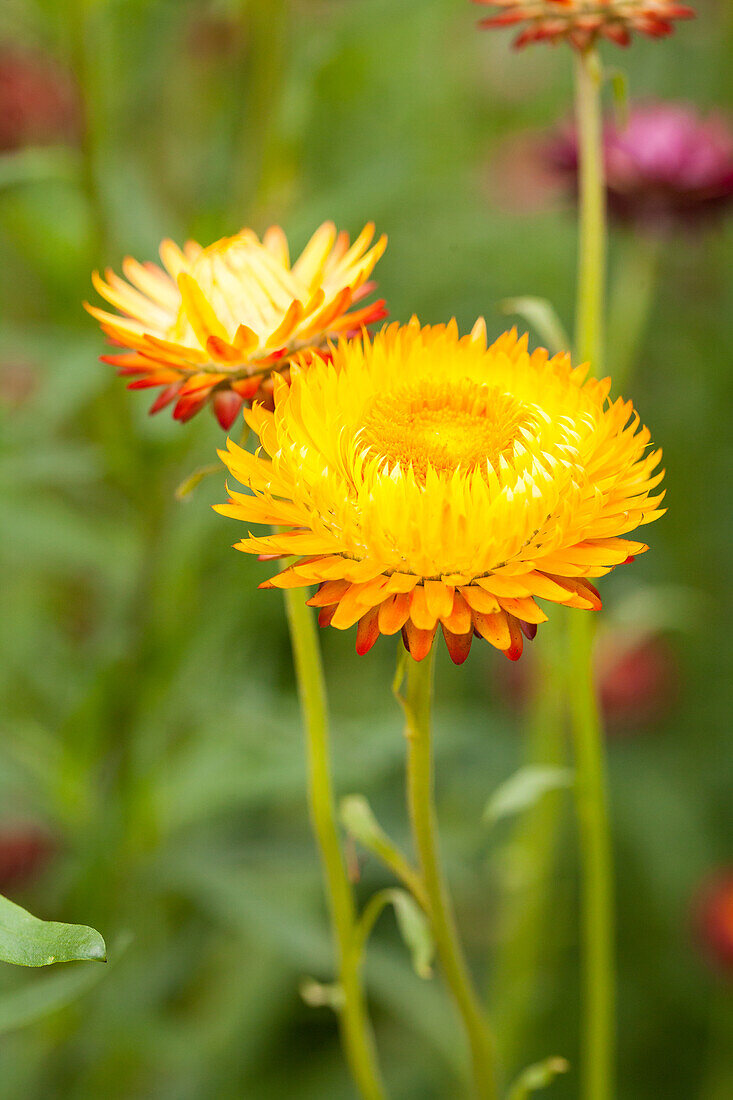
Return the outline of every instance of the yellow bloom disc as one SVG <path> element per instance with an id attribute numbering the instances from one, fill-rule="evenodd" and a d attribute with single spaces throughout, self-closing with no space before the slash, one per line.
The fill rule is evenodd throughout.
<path id="1" fill-rule="evenodd" d="M 426 656 L 440 624 L 454 661 L 466 659 L 473 636 L 481 636 L 515 660 L 522 652 L 522 635 L 532 637 L 545 617 L 535 598 L 583 609 L 599 608 L 601 600 L 590 582 L 648 547 L 621 537 L 658 517 L 663 494 L 652 495 L 664 473 L 655 473 L 662 452 L 648 450 L 649 438 L 630 402 L 608 400 L 610 380 L 587 379 L 587 365 L 573 368 L 567 353 L 550 358 L 542 348 L 529 355 L 526 338 L 507 332 L 487 349 L 483 321 L 461 339 L 455 325 L 423 327 L 415 319 L 406 326 L 390 325 L 374 338 L 340 342 L 329 361 L 302 361 L 292 369 L 290 386 L 275 384 L 274 412 L 256 405 L 244 415 L 262 445 L 255 456 L 230 441 L 220 457 L 249 493 L 234 492 L 219 512 L 250 523 L 276 525 L 280 532 L 242 538 L 237 548 L 250 553 L 299 559 L 264 586 L 321 586 L 310 602 L 321 608 L 320 621 L 344 629 L 358 622 L 357 649 L 366 653 L 379 635 L 400 632 L 414 658 Z"/>

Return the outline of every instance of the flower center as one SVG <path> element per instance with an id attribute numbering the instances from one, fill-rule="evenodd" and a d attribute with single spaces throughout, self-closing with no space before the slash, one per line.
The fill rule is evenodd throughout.
<path id="1" fill-rule="evenodd" d="M 376 397 L 367 408 L 361 438 L 370 456 L 382 458 L 389 470 L 398 465 L 404 469 L 411 466 L 418 480 L 425 480 L 429 466 L 439 473 L 451 473 L 459 468 L 465 471 L 496 464 L 503 453 L 511 449 L 522 428 L 531 426 L 536 422 L 533 413 L 513 396 L 494 387 L 464 378 L 456 381 L 442 382 L 430 379 L 401 387 Z"/>

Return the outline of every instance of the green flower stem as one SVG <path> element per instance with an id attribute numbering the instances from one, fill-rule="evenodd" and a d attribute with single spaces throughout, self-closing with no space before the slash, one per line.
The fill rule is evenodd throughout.
<path id="1" fill-rule="evenodd" d="M 600 375 L 603 367 L 603 318 L 605 295 L 606 246 L 604 165 L 602 143 L 602 117 L 601 100 L 602 68 L 595 48 L 579 53 L 576 62 L 576 115 L 580 155 L 579 178 L 580 196 L 576 317 L 576 351 L 581 361 L 590 360 L 593 372 Z"/>
<path id="2" fill-rule="evenodd" d="M 594 621 L 590 614 L 579 612 L 572 616 L 570 636 L 571 715 L 576 763 L 576 804 L 580 838 L 582 874 L 583 1018 L 583 1096 L 588 1100 L 611 1100 L 614 1096 L 615 996 L 613 871 L 603 733 L 594 686 L 592 662 Z"/>
<path id="3" fill-rule="evenodd" d="M 576 804 L 580 838 L 582 955 L 583 978 L 582 1093 L 586 1100 L 610 1100 L 614 1096 L 615 996 L 613 890 L 613 875 L 603 733 L 594 685 L 592 660 L 594 620 L 588 613 L 576 612 L 570 617 L 569 638 L 570 657 L 569 680 L 571 720 L 576 764 Z M 580 154 L 580 227 L 576 350 L 581 360 L 589 359 L 594 372 L 601 370 L 606 246 L 605 191 L 601 127 L 601 66 L 594 48 L 577 55 L 576 101 Z"/>
<path id="4" fill-rule="evenodd" d="M 408 659 L 404 702 L 406 718 L 408 800 L 413 833 L 428 907 L 428 915 L 444 975 L 464 1024 L 470 1046 L 475 1094 L 481 1100 L 496 1100 L 497 1094 L 495 1079 L 493 1046 L 485 1016 L 474 989 L 460 943 L 450 900 L 439 861 L 436 816 L 433 800 L 433 769 L 430 720 L 433 673 L 433 650 L 421 663 Z"/>
<path id="5" fill-rule="evenodd" d="M 502 1068 L 511 1075 L 522 1068 L 537 1004 L 538 978 L 547 959 L 547 929 L 551 926 L 553 904 L 557 888 L 555 870 L 561 822 L 567 796 L 566 791 L 552 791 L 544 795 L 537 804 L 521 815 L 501 859 L 499 872 L 503 876 L 502 903 L 499 921 L 500 944 L 490 1001 Z M 565 662 L 567 619 L 563 609 L 559 607 L 542 630 L 542 643 L 533 653 L 531 694 L 526 715 L 528 729 L 526 764 L 559 767 L 567 764 L 565 685 L 563 673 Z"/>
<path id="6" fill-rule="evenodd" d="M 380 1078 L 360 973 L 361 957 L 355 902 L 341 852 L 330 766 L 326 692 L 317 634 L 312 615 L 300 591 L 287 589 L 284 593 L 306 735 L 309 779 L 308 792 L 312 823 L 324 871 L 337 958 L 338 978 L 343 1000 L 339 1016 L 344 1051 L 355 1082 L 364 1100 L 384 1100 L 385 1094 Z"/>

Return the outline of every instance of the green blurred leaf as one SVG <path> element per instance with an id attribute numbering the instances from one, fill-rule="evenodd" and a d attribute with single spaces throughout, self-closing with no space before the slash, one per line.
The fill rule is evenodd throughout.
<path id="1" fill-rule="evenodd" d="M 510 1088 L 507 1100 L 526 1100 L 530 1093 L 537 1091 L 546 1087 L 559 1075 L 565 1073 L 569 1070 L 569 1063 L 562 1057 L 554 1056 L 525 1068 Z"/>
<path id="2" fill-rule="evenodd" d="M 628 76 L 622 69 L 614 68 L 607 71 L 607 78 L 610 82 L 613 100 L 616 125 L 618 129 L 625 129 L 628 124 L 629 112 L 629 99 Z"/>
<path id="3" fill-rule="evenodd" d="M 106 947 L 102 936 L 90 927 L 41 920 L 6 898 L 0 895 L 0 960 L 22 966 L 33 967 L 45 966 L 53 963 L 89 960 L 106 961 Z"/>
<path id="4" fill-rule="evenodd" d="M 340 816 L 343 826 L 352 837 L 366 847 L 371 849 L 375 843 L 385 840 L 385 834 L 375 817 L 367 799 L 361 795 L 347 795 L 340 801 Z"/>
<path id="5" fill-rule="evenodd" d="M 570 787 L 573 783 L 574 773 L 569 769 L 555 766 L 527 765 L 519 770 L 497 788 L 489 800 L 484 811 L 483 820 L 492 825 L 501 819 L 521 812 L 531 807 L 545 794 L 551 791 Z"/>
<path id="6" fill-rule="evenodd" d="M 435 946 L 428 919 L 413 897 L 404 889 L 394 889 L 389 892 L 389 900 L 393 906 L 399 931 L 411 955 L 413 967 L 417 975 L 425 980 L 432 976 L 432 964 L 435 952 Z"/>
<path id="7" fill-rule="evenodd" d="M 178 485 L 174 493 L 175 499 L 181 502 L 186 501 L 202 481 L 218 472 L 224 473 L 224 468 L 222 463 L 213 463 L 197 468 Z"/>
<path id="8" fill-rule="evenodd" d="M 561 321 L 551 303 L 546 299 L 528 296 L 524 297 L 505 299 L 499 303 L 499 310 L 508 315 L 515 314 L 523 319 L 533 328 L 552 354 L 567 350 L 570 346 L 569 338 Z"/>

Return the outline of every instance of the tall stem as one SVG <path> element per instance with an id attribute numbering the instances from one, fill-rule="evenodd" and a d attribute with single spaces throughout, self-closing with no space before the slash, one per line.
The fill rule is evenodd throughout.
<path id="1" fill-rule="evenodd" d="M 587 613 L 574 613 L 570 621 L 570 705 L 576 764 L 576 803 L 580 837 L 583 975 L 583 1053 L 582 1080 L 584 1100 L 611 1100 L 614 1094 L 615 998 L 614 954 L 613 873 L 603 734 L 593 678 L 592 654 L 593 620 Z M 593 370 L 598 371 L 602 362 L 602 326 L 604 302 L 606 238 L 604 173 L 601 134 L 601 68 L 594 48 L 578 55 L 576 71 L 576 101 L 580 154 L 580 228 L 576 349 L 581 360 L 589 359 Z"/>
<path id="2" fill-rule="evenodd" d="M 548 956 L 547 930 L 551 923 L 558 885 L 555 874 L 560 828 L 566 803 L 566 791 L 552 791 L 521 815 L 502 856 L 502 905 L 498 922 L 500 944 L 490 1001 L 502 1067 L 511 1078 L 525 1066 L 527 1042 L 538 1013 L 539 978 Z M 564 676 L 567 620 L 562 608 L 557 608 L 557 612 L 543 628 L 542 646 L 533 653 L 533 679 L 526 715 L 527 730 L 526 763 L 530 765 L 559 767 L 567 764 L 566 705 Z"/>
<path id="3" fill-rule="evenodd" d="M 602 70 L 596 50 L 591 48 L 579 54 L 576 60 L 576 115 L 580 155 L 579 176 L 580 201 L 576 314 L 576 351 L 581 360 L 590 360 L 593 372 L 599 375 L 603 365 L 603 318 L 605 294 L 606 250 L 604 165 L 603 161 L 601 96 Z"/>
<path id="4" fill-rule="evenodd" d="M 409 658 L 405 693 L 408 798 L 413 834 L 429 910 L 429 916 L 443 972 L 463 1021 L 470 1045 L 475 1095 L 482 1100 L 496 1100 L 496 1091 L 493 1048 L 486 1019 L 473 987 L 458 935 L 450 898 L 445 884 L 438 853 L 436 816 L 433 799 L 433 770 L 430 721 L 432 688 L 433 653 L 419 663 Z"/>
<path id="5" fill-rule="evenodd" d="M 286 589 L 284 593 L 307 743 L 309 808 L 313 827 L 320 854 L 328 897 L 342 998 L 339 1016 L 342 1040 L 346 1057 L 355 1082 L 364 1100 L 384 1100 L 385 1094 L 381 1083 L 360 974 L 360 953 L 355 932 L 356 912 L 353 894 L 346 872 L 340 846 L 331 773 L 326 693 L 317 635 L 312 615 L 300 591 Z"/>

